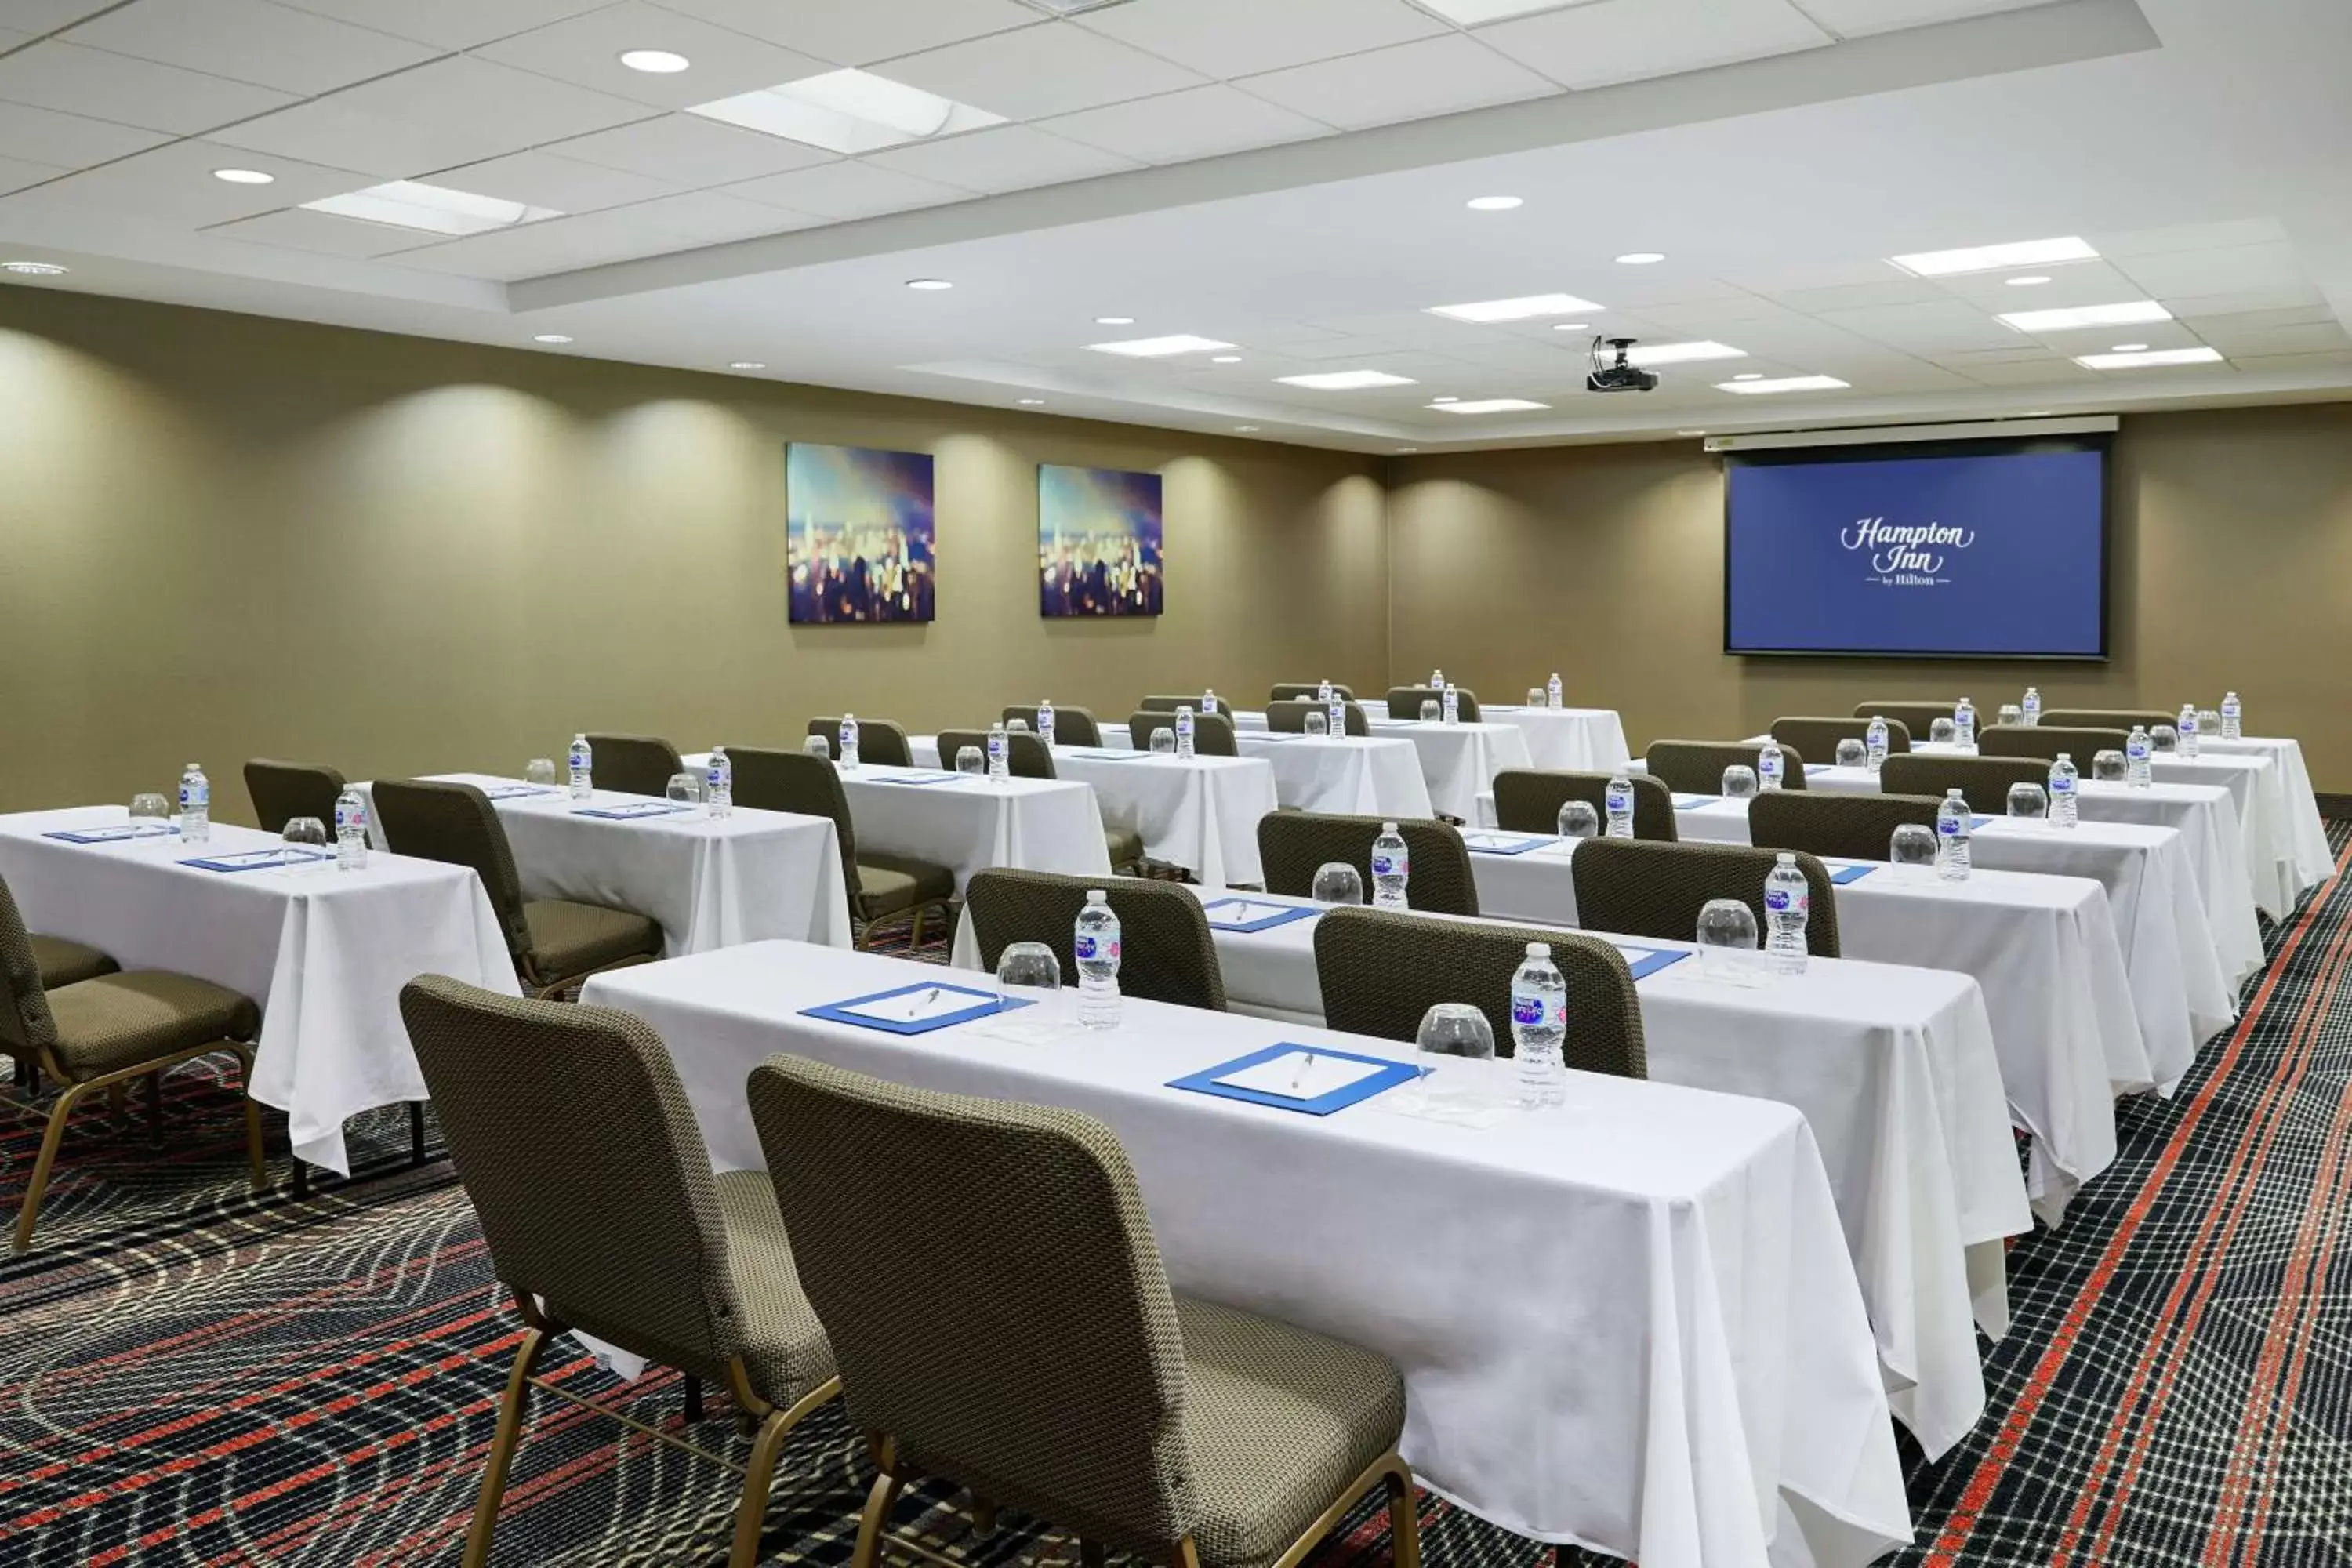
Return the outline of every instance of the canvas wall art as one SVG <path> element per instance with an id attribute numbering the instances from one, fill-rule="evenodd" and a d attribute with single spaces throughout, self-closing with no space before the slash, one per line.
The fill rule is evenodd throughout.
<path id="1" fill-rule="evenodd" d="M 1039 473 L 1039 545 L 1042 615 L 1048 616 L 1159 616 L 1164 609 L 1162 479 L 1159 474 L 1041 464 Z"/>
<path id="2" fill-rule="evenodd" d="M 794 442 L 787 449 L 787 562 L 792 624 L 930 622 L 936 616 L 934 459 L 928 454 Z"/>

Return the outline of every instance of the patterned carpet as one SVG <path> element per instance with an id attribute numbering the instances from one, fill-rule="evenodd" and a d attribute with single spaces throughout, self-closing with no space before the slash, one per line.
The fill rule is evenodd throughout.
<path id="1" fill-rule="evenodd" d="M 477 1225 L 445 1162 L 409 1166 L 406 1121 L 396 1110 L 354 1131 L 372 1179 L 324 1185 L 306 1202 L 244 1193 L 235 1096 L 207 1063 L 173 1077 L 164 1142 L 93 1112 L 69 1141 L 38 1252 L 0 1274 L 0 1564 L 454 1565 L 518 1325 L 493 1283 Z M 2122 1158 L 2079 1197 L 2063 1231 L 2026 1239 L 2011 1255 L 2015 1331 L 1987 1355 L 1993 1408 L 1969 1443 L 1911 1475 L 1919 1543 L 1890 1563 L 2280 1568 L 2352 1564 L 2352 1285 L 2336 1268 L 2352 1205 L 2352 879 L 2339 878 L 2278 931 L 2240 1028 L 2211 1043 L 2174 1099 L 2122 1107 Z M 522 1448 L 498 1538 L 500 1564 L 720 1563 L 736 1491 L 727 1472 L 542 1395 Z M 767 1521 L 768 1562 L 845 1561 L 867 1471 L 855 1435 L 833 1408 L 805 1422 L 784 1454 Z M 553 1377 L 580 1394 L 739 1458 L 747 1447 L 720 1399 L 688 1430 L 672 1374 L 622 1384 L 577 1356 L 551 1361 Z M 1433 1568 L 1516 1568 L 1564 1556 L 1427 1500 L 1425 1546 Z M 975 1541 L 944 1489 L 900 1510 L 934 1545 L 987 1568 L 1040 1550 L 1074 1556 L 1010 1523 Z M 1367 1506 L 1323 1550 L 1317 1568 L 1380 1568 L 1388 1556 L 1382 1521 Z M 0 1125 L 0 1205 L 14 1206 L 36 1130 L 12 1112 Z"/>

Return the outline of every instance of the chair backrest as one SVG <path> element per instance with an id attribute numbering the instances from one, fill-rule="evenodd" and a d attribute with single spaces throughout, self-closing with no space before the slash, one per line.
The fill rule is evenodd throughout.
<path id="1" fill-rule="evenodd" d="M 1664 843 L 1595 837 L 1578 844 L 1570 863 L 1580 927 L 1589 931 L 1682 941 L 1695 940 L 1697 919 L 1706 901 L 1731 898 L 1748 903 L 1755 916 L 1760 939 L 1769 933 L 1763 901 L 1765 881 L 1777 861 L 1773 849 L 1710 843 Z M 1826 868 L 1811 853 L 1797 853 L 1796 860 L 1811 885 L 1807 945 L 1811 953 L 1834 959 L 1840 952 L 1833 888 Z M 1809 805 L 1834 797 L 1816 794 L 1801 797 Z"/>
<path id="2" fill-rule="evenodd" d="M 1443 691 L 1439 689 L 1417 686 L 1391 688 L 1387 695 L 1387 706 L 1390 718 L 1396 721 L 1413 721 L 1419 718 L 1423 700 L 1439 700 L 1442 709 Z M 1475 693 L 1458 685 L 1455 689 L 1457 719 L 1463 722 L 1480 722 L 1480 710 Z"/>
<path id="3" fill-rule="evenodd" d="M 493 805 L 482 791 L 472 784 L 419 780 L 377 780 L 371 787 L 374 816 L 388 848 L 395 854 L 468 867 L 476 871 L 500 921 L 511 953 L 520 965 L 530 966 L 532 952 L 520 880 L 509 840 Z"/>
<path id="4" fill-rule="evenodd" d="M 1995 725 L 1978 732 L 1979 755 L 1989 757 L 2029 757 L 2052 763 L 2061 752 L 2067 753 L 2087 779 L 2095 755 L 2101 750 L 2124 751 L 2129 739 L 2126 730 L 2094 727 L 2061 727 L 2044 723 L 2034 726 Z"/>
<path id="5" fill-rule="evenodd" d="M 1306 732 L 1307 714 L 1314 712 L 1328 713 L 1328 708 L 1315 700 L 1274 701 L 1265 710 L 1269 731 L 1300 733 Z M 1343 731 L 1346 735 L 1362 737 L 1370 734 L 1361 705 L 1348 700 L 1343 709 Z"/>
<path id="6" fill-rule="evenodd" d="M 859 761 L 864 763 L 911 767 L 915 763 L 905 729 L 887 720 L 860 719 L 859 723 Z M 841 716 L 814 717 L 808 723 L 806 734 L 824 737 L 837 755 Z"/>
<path id="7" fill-rule="evenodd" d="M 1007 763 L 1011 776 L 1045 780 L 1058 778 L 1049 746 L 1034 732 L 1007 731 Z M 936 736 L 941 767 L 953 769 L 961 748 L 971 746 L 986 755 L 988 732 L 978 730 L 947 730 Z"/>
<path id="8" fill-rule="evenodd" d="M 1213 1010 L 1225 1010 L 1227 1001 L 1219 962 L 1200 898 L 1171 884 L 1136 878 L 1086 878 L 1005 868 L 977 871 L 967 881 L 965 918 L 971 922 L 983 966 L 992 973 L 1006 946 L 1017 942 L 1040 942 L 1054 950 L 1066 985 L 1078 982 L 1073 947 L 1076 921 L 1091 889 L 1103 889 L 1120 925 L 1121 956 L 1118 983 L 1122 995 Z"/>
<path id="9" fill-rule="evenodd" d="M 268 832 L 281 833 L 289 821 L 300 817 L 314 817 L 332 830 L 336 801 L 348 785 L 343 774 L 331 767 L 256 758 L 244 764 L 244 780 L 260 827 Z"/>
<path id="10" fill-rule="evenodd" d="M 1957 787 L 1975 812 L 1994 815 L 2006 814 L 2009 788 L 2021 782 L 2047 787 L 2049 765 L 2036 758 L 1969 756 L 1916 752 L 1887 758 L 1880 776 L 1880 789 L 1894 794 L 1927 796 L 1940 800 L 1949 790 Z"/>
<path id="11" fill-rule="evenodd" d="M 0 1047 L 19 1059 L 30 1059 L 56 1044 L 58 1036 L 53 1016 L 47 1005 L 37 957 L 28 931 L 5 879 L 0 879 Z"/>
<path id="12" fill-rule="evenodd" d="M 1099 724 L 1091 710 L 1084 707 L 1057 705 L 1055 710 L 1056 743 L 1097 747 L 1102 744 Z M 1002 712 L 1002 719 L 1008 723 L 1015 718 L 1022 720 L 1032 732 L 1038 731 L 1038 709 L 1034 706 L 1006 706 Z"/>
<path id="13" fill-rule="evenodd" d="M 1356 868 L 1368 898 L 1371 893 L 1370 852 L 1387 817 L 1285 811 L 1263 816 L 1257 824 L 1257 839 L 1266 891 L 1293 896 L 1310 896 L 1315 872 L 1324 864 L 1341 861 Z M 1411 909 L 1435 913 L 1475 916 L 1480 912 L 1470 857 L 1458 830 L 1447 824 L 1424 818 L 1398 821 L 1409 858 L 1408 902 Z"/>
<path id="14" fill-rule="evenodd" d="M 2044 710 L 2040 716 L 2040 725 L 2052 727 L 2119 730 L 2126 732 L 2136 725 L 2153 729 L 2156 725 L 2176 725 L 2179 714 L 2153 710 L 2053 709 Z"/>
<path id="15" fill-rule="evenodd" d="M 703 1376 L 723 1379 L 727 1359 L 741 1351 L 745 1308 L 734 1283 L 708 1155 L 692 1110 L 662 1040 L 644 1020 L 618 1010 L 510 998 L 430 973 L 409 982 L 400 993 L 401 1014 L 457 1170 L 480 1224 L 499 1280 L 543 1299 L 554 1318 L 626 1349 Z"/>
<path id="16" fill-rule="evenodd" d="M 1294 700 L 1319 701 L 1322 681 L 1311 682 L 1286 682 L 1275 684 L 1271 689 L 1270 703 Z M 1331 688 L 1343 700 L 1355 701 L 1355 694 L 1349 687 L 1334 681 Z"/>
<path id="17" fill-rule="evenodd" d="M 1606 825 L 1606 790 L 1613 775 L 1604 773 L 1510 769 L 1498 772 L 1495 779 L 1496 823 L 1505 830 L 1549 834 L 1556 833 L 1560 807 L 1570 799 L 1586 800 Z M 1672 842 L 1679 837 L 1671 788 L 1660 779 L 1643 775 L 1628 775 L 1633 793 L 1633 823 L 1635 837 Z"/>
<path id="18" fill-rule="evenodd" d="M 1234 723 L 1226 713 L 1207 714 L 1196 712 L 1194 727 L 1195 755 L 1206 756 L 1238 756 Z M 1174 732 L 1176 715 L 1172 710 L 1143 710 L 1133 713 L 1129 723 L 1132 747 L 1139 752 L 1150 752 L 1151 732 L 1162 729 Z"/>
<path id="19" fill-rule="evenodd" d="M 1792 746 L 1815 762 L 1834 763 L 1838 742 L 1844 739 L 1865 740 L 1870 715 L 1856 717 L 1785 717 L 1775 720 L 1769 731 L 1774 739 L 1784 746 Z M 1912 731 L 1902 721 L 1887 717 L 1889 754 L 1911 750 Z"/>
<path id="20" fill-rule="evenodd" d="M 586 738 L 592 749 L 593 776 L 595 786 L 625 794 L 659 798 L 665 796 L 671 777 L 687 770 L 676 748 L 661 737 L 591 733 Z"/>
<path id="21" fill-rule="evenodd" d="M 1800 851 L 1816 856 L 1883 861 L 1889 858 L 1892 835 L 1898 826 L 1910 823 L 1934 829 L 1942 797 L 1919 794 L 1855 795 L 1813 792 L 1800 798 L 1787 798 L 1788 792 L 1758 796 L 1748 804 L 1749 843 L 1760 848 Z"/>
<path id="22" fill-rule="evenodd" d="M 1736 764 L 1756 769 L 1759 747 L 1752 743 L 1667 740 L 1652 742 L 1644 761 L 1649 775 L 1675 793 L 1721 794 L 1723 772 Z M 1784 790 L 1801 791 L 1807 788 L 1803 754 L 1793 747 L 1781 742 Z"/>
<path id="23" fill-rule="evenodd" d="M 1172 713 L 1181 706 L 1192 706 L 1197 712 L 1202 710 L 1203 692 L 1181 694 L 1152 694 L 1140 699 L 1135 707 L 1137 711 Z"/>
<path id="24" fill-rule="evenodd" d="M 1510 986 L 1529 942 L 1547 942 L 1567 984 L 1569 1031 L 1563 1047 L 1572 1069 L 1646 1078 L 1646 1058 L 1640 1005 L 1625 960 L 1612 944 L 1598 937 L 1557 930 L 1443 920 L 1396 911 L 1342 908 L 1324 912 L 1313 936 L 1327 1026 L 1408 1043 L 1417 1038 L 1419 1022 L 1430 1007 L 1443 1002 L 1466 1003 L 1483 1011 L 1494 1031 L 1498 1055 L 1512 1055 Z"/>
<path id="25" fill-rule="evenodd" d="M 803 1288 L 829 1337 L 852 1421 L 919 1456 L 924 1468 L 1114 1549 L 1166 1554 L 1197 1522 L 1183 1415 L 1187 1369 L 1175 1307 L 1132 1167 L 1115 1134 L 1097 1120 L 1074 1111 L 911 1089 L 794 1057 L 775 1056 L 751 1072 L 748 1096 Z"/>
<path id="26" fill-rule="evenodd" d="M 834 823 L 851 909 L 861 910 L 855 828 L 846 796 L 834 762 L 803 752 L 730 745 L 727 749 L 732 767 L 732 800 L 737 806 L 828 818 Z"/>
<path id="27" fill-rule="evenodd" d="M 1855 706 L 1853 715 L 1866 723 L 1869 718 L 1875 715 L 1904 723 L 1911 736 L 1923 740 L 1927 737 L 1936 720 L 1953 721 L 1958 705 L 1958 699 L 1948 700 L 1916 699 L 1861 702 Z"/>

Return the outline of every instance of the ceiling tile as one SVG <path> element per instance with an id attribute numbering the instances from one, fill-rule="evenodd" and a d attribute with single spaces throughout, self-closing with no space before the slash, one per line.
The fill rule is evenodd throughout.
<path id="1" fill-rule="evenodd" d="M 434 47 L 259 0 L 139 0 L 100 16 L 64 35 L 68 42 L 310 97 L 418 64 L 436 55 Z"/>
<path id="2" fill-rule="evenodd" d="M 37 36 L 62 28 L 117 4 L 120 0 L 5 0 L 0 6 L 0 19 L 8 29 Z"/>
<path id="3" fill-rule="evenodd" d="M 282 0 L 283 4 L 447 49 L 467 48 L 551 23 L 605 4 L 610 0 Z"/>
<path id="4" fill-rule="evenodd" d="M 57 179 L 69 171 L 56 166 L 25 162 L 0 155 L 0 194 L 16 191 Z"/>
<path id="5" fill-rule="evenodd" d="M 412 177 L 499 154 L 519 144 L 514 138 L 425 120 L 398 119 L 365 112 L 330 96 L 215 132 L 213 139 L 236 146 L 289 156 L 304 155 L 386 179 Z"/>
<path id="6" fill-rule="evenodd" d="M 866 162 L 971 190 L 999 193 L 1128 171 L 1139 166 L 1129 160 L 1023 125 L 994 128 L 936 142 L 895 148 L 870 156 Z"/>
<path id="7" fill-rule="evenodd" d="M 364 174 L 268 156 L 198 139 L 171 143 L 71 175 L 42 189 L 41 195 L 59 205 L 133 213 L 144 218 L 203 226 L 250 216 L 359 188 L 371 181 Z M 213 177 L 213 170 L 226 166 L 252 167 L 275 175 L 275 183 L 265 185 L 230 184 Z"/>
<path id="8" fill-rule="evenodd" d="M 6 52 L 22 47 L 33 41 L 36 35 L 7 27 L 0 27 L 0 52 Z"/>
<path id="9" fill-rule="evenodd" d="M 1329 134 L 1332 128 L 1230 87 L 1215 84 L 1059 116 L 1039 123 L 1042 130 L 1146 163 L 1165 163 Z"/>
<path id="10" fill-rule="evenodd" d="M 1208 76 L 1223 79 L 1252 75 L 1447 33 L 1449 25 L 1399 0 L 1284 0 L 1274 5 L 1260 0 L 1129 0 L 1124 4 L 1077 17 L 1076 25 L 1149 51 Z"/>
<path id="11" fill-rule="evenodd" d="M 511 280 L 805 226 L 823 220 L 772 207 L 696 193 L 466 238 L 402 255 L 399 264 L 461 275 Z"/>
<path id="12" fill-rule="evenodd" d="M 1480 28 L 1476 37 L 1567 87 L 1580 89 L 1664 76 L 1822 46 L 1833 40 L 1785 0 L 1595 0 L 1590 3 Z"/>
<path id="13" fill-rule="evenodd" d="M 1979 309 L 1957 301 L 1820 312 L 1820 321 L 1907 352 L 1925 354 L 1969 349 L 2016 347 L 2023 339 Z"/>
<path id="14" fill-rule="evenodd" d="M 2183 250 L 2202 250 L 2284 242 L 2286 237 L 2278 224 L 2271 219 L 2242 219 L 2116 233 L 2092 232 L 2084 237 L 2103 256 L 2112 259 Z"/>
<path id="15" fill-rule="evenodd" d="M 835 155 L 821 149 L 690 115 L 671 114 L 565 142 L 543 149 L 571 158 L 695 188 L 733 183 L 832 161 Z"/>
<path id="16" fill-rule="evenodd" d="M 657 0 L 665 7 L 842 65 L 861 66 L 990 34 L 1042 23 L 1039 13 L 1010 0 Z"/>
<path id="17" fill-rule="evenodd" d="M 832 70 L 829 61 L 766 43 L 636 0 L 625 1 L 477 49 L 478 56 L 569 82 L 661 107 L 683 109 Z M 688 70 L 670 74 L 646 73 L 622 65 L 618 56 L 630 49 L 663 49 L 683 56 L 690 62 Z"/>
<path id="18" fill-rule="evenodd" d="M 1957 297 L 1991 314 L 2133 300 L 2144 297 L 2142 286 L 2104 259 L 2011 269 L 1937 279 L 1936 284 L 1949 297 Z M 2046 277 L 2048 283 L 2018 288 L 2008 281 L 2011 277 Z"/>
<path id="19" fill-rule="evenodd" d="M 215 237 L 356 258 L 371 258 L 433 244 L 438 236 L 306 210 L 298 206 L 215 226 L 205 231 Z"/>
<path id="20" fill-rule="evenodd" d="M 896 59 L 878 74 L 1016 120 L 1033 120 L 1196 85 L 1203 79 L 1190 70 L 1067 23 L 1046 23 L 1038 26 L 990 36 Z"/>
<path id="21" fill-rule="evenodd" d="M 1558 90 L 1550 81 L 1507 59 L 1466 35 L 1454 34 L 1246 79 L 1240 85 L 1254 94 L 1313 119 L 1350 129 L 1427 117 L 1549 94 Z"/>
<path id="22" fill-rule="evenodd" d="M 2316 287 L 2306 281 L 2291 285 L 2236 290 L 2216 294 L 2167 298 L 2163 301 L 2178 318 L 2198 318 L 2318 307 L 2326 300 Z"/>
<path id="23" fill-rule="evenodd" d="M 845 220 L 971 199 L 971 192 L 867 163 L 845 160 L 824 165 L 772 175 L 726 187 L 719 194 L 839 220 Z"/>
<path id="24" fill-rule="evenodd" d="M 2045 5 L 2049 0 L 1801 0 L 1805 13 L 1813 20 L 1841 37 L 1853 37 Z"/>
<path id="25" fill-rule="evenodd" d="M 434 182 L 478 194 L 548 208 L 567 214 L 578 214 L 644 201 L 677 192 L 680 186 L 639 174 L 604 167 L 545 151 L 531 151 L 437 172 Z"/>
<path id="26" fill-rule="evenodd" d="M 2252 329 L 2204 325 L 2198 330 L 2202 340 L 2232 358 L 2342 352 L 2352 348 L 2352 340 L 2340 324 L 2333 321 L 2295 326 Z"/>
<path id="27" fill-rule="evenodd" d="M 291 94 L 51 39 L 0 58 L 0 100 L 80 114 L 156 131 L 191 135 L 292 103 Z"/>
<path id="28" fill-rule="evenodd" d="M 2183 313 L 2181 323 L 2200 334 L 2213 333 L 2267 331 L 2283 328 L 2336 322 L 2333 310 L 2323 302 L 2301 307 L 2227 312 Z"/>
<path id="29" fill-rule="evenodd" d="M 68 168 L 81 168 L 145 150 L 169 140 L 168 135 L 77 115 L 11 103 L 0 103 L 0 147 L 12 158 Z"/>
<path id="30" fill-rule="evenodd" d="M 2296 286 L 2307 280 L 2292 246 L 2282 243 L 2138 256 L 2118 263 L 2118 268 L 2150 295 L 2161 300 Z"/>
<path id="31" fill-rule="evenodd" d="M 2246 374 L 2286 374 L 2341 376 L 2352 372 L 2352 353 L 2321 353 L 2249 357 L 2233 361 L 2236 370 Z"/>

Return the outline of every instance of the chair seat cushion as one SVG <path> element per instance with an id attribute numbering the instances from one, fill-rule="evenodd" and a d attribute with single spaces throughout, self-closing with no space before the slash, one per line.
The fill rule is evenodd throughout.
<path id="1" fill-rule="evenodd" d="M 33 933 L 30 938 L 40 980 L 45 990 L 53 990 L 118 971 L 119 967 L 115 961 L 98 949 L 59 938 Z"/>
<path id="2" fill-rule="evenodd" d="M 866 919 L 870 920 L 911 909 L 917 905 L 952 898 L 955 889 L 953 871 L 945 866 L 860 847 L 856 868 Z"/>
<path id="3" fill-rule="evenodd" d="M 1185 1434 L 1197 1485 L 1195 1540 L 1207 1568 L 1263 1568 L 1276 1561 L 1363 1470 L 1397 1445 L 1404 1425 L 1405 1395 L 1402 1375 L 1385 1356 L 1278 1321 L 1182 1296 L 1175 1303 L 1186 1360 Z"/>
<path id="4" fill-rule="evenodd" d="M 1133 830 L 1106 826 L 1104 833 L 1106 847 L 1111 864 L 1115 867 L 1139 863 L 1144 858 L 1144 843 L 1140 834 Z"/>
<path id="5" fill-rule="evenodd" d="M 770 1176 L 763 1170 L 724 1173 L 715 1178 L 716 1195 L 728 1241 L 730 1268 L 743 1306 L 744 1361 L 754 1392 L 773 1404 L 787 1406 L 835 1374 L 834 1356 L 827 1337 L 801 1286 Z"/>
<path id="6" fill-rule="evenodd" d="M 583 974 L 632 958 L 658 956 L 664 944 L 660 925 L 643 915 L 603 906 L 556 900 L 527 901 L 523 910 L 538 973 L 547 982 Z"/>
<path id="7" fill-rule="evenodd" d="M 47 1003 L 58 1030 L 56 1050 L 60 1065 L 77 1081 L 150 1062 L 166 1061 L 222 1039 L 251 1040 L 257 1032 L 260 1016 L 256 1004 L 241 994 L 194 977 L 164 971 L 140 971 L 100 976 L 47 992 Z"/>

